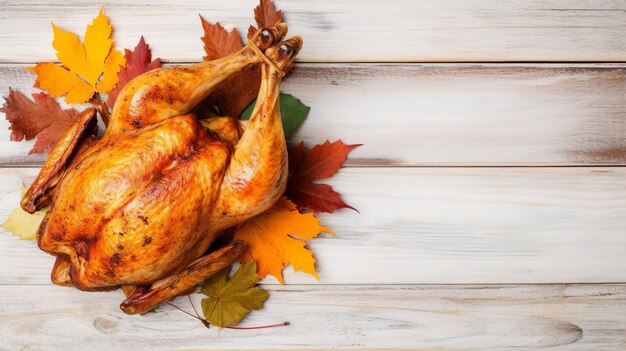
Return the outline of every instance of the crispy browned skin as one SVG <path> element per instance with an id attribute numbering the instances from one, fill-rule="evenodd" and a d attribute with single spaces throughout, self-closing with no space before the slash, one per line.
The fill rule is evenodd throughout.
<path id="1" fill-rule="evenodd" d="M 106 131 L 116 134 L 139 129 L 145 126 L 176 116 L 188 113 L 214 90 L 219 84 L 232 75 L 251 65 L 259 63 L 261 59 L 252 49 L 250 45 L 246 45 L 239 51 L 221 59 L 192 65 L 163 68 L 151 71 L 136 78 L 124 87 L 123 91 L 119 94 L 112 113 L 113 117 Z M 281 41 L 288 29 L 285 24 L 280 23 L 272 27 L 259 31 L 251 41 L 255 42 L 256 46 L 263 50 Z M 264 33 L 269 36 L 260 35 Z"/>
<path id="2" fill-rule="evenodd" d="M 281 76 L 273 65 L 262 63 L 263 78 L 253 115 L 245 130 L 233 119 L 219 118 L 203 126 L 194 115 L 186 114 L 222 80 L 249 64 L 260 61 L 245 49 L 225 59 L 184 68 L 174 67 L 147 73 L 131 82 L 119 95 L 105 135 L 93 145 L 83 148 L 80 141 L 94 112 L 87 112 L 57 146 L 23 201 L 23 208 L 31 213 L 45 203 L 52 204 L 38 231 L 38 247 L 58 257 L 52 272 L 53 282 L 86 290 L 109 290 L 124 286 L 129 298 L 121 306 L 126 313 L 141 313 L 192 288 L 236 259 L 245 245 L 237 241 L 213 253 L 202 256 L 224 231 L 269 208 L 283 194 L 287 177 L 287 156 L 278 103 Z M 298 37 L 265 49 L 266 56 L 280 69 L 291 63 L 302 45 Z M 276 33 L 271 40 L 281 40 L 287 28 L 281 24 L 271 29 Z M 259 40 L 262 49 L 267 40 Z"/>

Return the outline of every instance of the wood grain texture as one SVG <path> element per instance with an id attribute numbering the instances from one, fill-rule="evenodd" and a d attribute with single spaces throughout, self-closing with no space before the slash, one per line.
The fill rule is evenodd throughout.
<path id="1" fill-rule="evenodd" d="M 403 349 L 410 350 L 620 350 L 626 348 L 626 285 L 433 286 L 290 286 L 277 290 L 272 289 L 264 311 L 252 313 L 242 324 L 250 326 L 289 321 L 292 325 L 279 328 L 247 331 L 207 329 L 197 321 L 169 306 L 160 307 L 159 311 L 142 316 L 125 316 L 117 307 L 122 297 L 122 292 L 86 293 L 63 287 L 45 285 L 25 286 L 8 285 L 0 288 L 0 350 L 127 350 L 137 348 L 155 350 L 214 350 L 291 349 L 342 350 L 346 349 L 377 350 Z M 192 311 L 189 302 L 184 297 L 173 302 L 180 307 Z M 196 294 L 193 299 L 198 303 L 202 295 Z"/>
<path id="2" fill-rule="evenodd" d="M 53 258 L 39 250 L 33 241 L 21 241 L 0 228 L 0 350 L 150 350 L 354 349 L 377 350 L 626 350 L 626 234 L 626 167 L 570 167 L 509 168 L 505 166 L 626 166 L 626 64 L 626 52 L 626 2 L 611 0 L 506 0 L 399 0 L 383 4 L 379 1 L 275 0 L 285 12 L 292 33 L 305 37 L 299 64 L 282 88 L 313 107 L 309 118 L 292 140 L 315 144 L 327 139 L 366 144 L 352 153 L 348 166 L 328 182 L 361 212 L 341 211 L 321 219 L 339 235 L 312 240 L 321 281 L 286 270 L 286 287 L 269 277 L 262 282 L 272 293 L 265 310 L 253 314 L 243 323 L 250 326 L 290 321 L 290 327 L 249 331 L 207 329 L 191 318 L 165 305 L 157 314 L 126 316 L 118 309 L 122 292 L 88 293 L 49 284 Z M 143 34 L 156 55 L 169 62 L 196 62 L 202 57 L 201 28 L 197 14 L 245 32 L 257 0 L 223 2 L 196 0 L 180 2 L 111 0 L 104 9 L 114 25 L 117 48 L 133 47 Z M 55 60 L 50 21 L 81 35 L 102 4 L 90 0 L 42 1 L 0 0 L 0 95 L 6 96 L 9 86 L 30 94 L 34 78 L 22 68 L 35 62 Z M 17 206 L 21 188 L 33 180 L 38 168 L 9 168 L 41 164 L 46 156 L 26 156 L 33 142 L 9 143 L 8 122 L 0 114 L 0 222 Z M 571 62 L 556 64 L 421 64 L 405 62 L 501 62 Z M 179 297 L 176 304 L 190 311 L 188 301 Z M 389 64 L 357 62 L 399 62 Z"/>
<path id="3" fill-rule="evenodd" d="M 626 165 L 626 66 L 617 64 L 556 65 L 448 64 L 299 64 L 283 85 L 283 91 L 293 94 L 312 107 L 311 113 L 299 132 L 290 139 L 294 142 L 303 140 L 309 145 L 329 140 L 341 139 L 347 143 L 361 143 L 365 145 L 352 152 L 348 165 L 372 166 L 547 165 Z M 0 164 L 41 164 L 45 158 L 41 156 L 26 156 L 33 142 L 9 142 L 8 122 L 0 116 Z M 19 65 L 0 65 L 0 95 L 5 96 L 10 86 L 28 94 L 32 92 L 33 76 Z"/>
<path id="4" fill-rule="evenodd" d="M 626 245 L 626 168 L 563 168 L 345 168 L 330 182 L 361 214 L 348 210 L 321 216 L 322 222 L 337 233 L 336 238 L 326 235 L 309 243 L 318 261 L 317 269 L 323 284 L 448 284 L 626 282 L 626 256 L 624 252 Z M 0 282 L 6 284 L 40 284 L 49 282 L 52 257 L 38 250 L 34 242 L 22 241 L 2 230 L 0 234 Z M 0 222 L 19 204 L 20 188 L 35 176 L 37 169 L 0 169 Z M 285 281 L 292 284 L 315 283 L 315 279 L 305 274 L 295 274 L 287 267 Z M 268 278 L 265 283 L 276 284 L 275 278 Z"/>
<path id="5" fill-rule="evenodd" d="M 299 59 L 303 61 L 579 61 L 624 61 L 626 57 L 626 6 L 623 1 L 605 0 L 531 0 L 509 1 L 477 0 L 400 0 L 385 4 L 372 0 L 333 1 L 329 0 L 278 0 L 277 4 L 284 12 L 292 33 L 302 35 L 306 43 Z M 202 56 L 201 29 L 197 13 L 212 21 L 219 21 L 229 28 L 238 27 L 244 34 L 253 19 L 252 10 L 258 1 L 220 1 L 190 0 L 174 4 L 165 0 L 140 1 L 115 0 L 106 2 L 106 13 L 112 20 L 118 47 L 133 47 L 143 34 L 157 56 L 173 61 L 198 61 Z M 82 34 L 86 26 L 97 13 L 102 3 L 83 0 L 55 1 L 33 1 L 1 0 L 0 5 L 0 62 L 33 62 L 53 59 L 51 20 L 63 28 Z"/>

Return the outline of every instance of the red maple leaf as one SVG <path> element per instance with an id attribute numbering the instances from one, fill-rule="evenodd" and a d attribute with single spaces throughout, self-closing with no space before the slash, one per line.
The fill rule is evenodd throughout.
<path id="1" fill-rule="evenodd" d="M 125 58 L 126 62 L 124 67 L 122 67 L 118 74 L 118 82 L 115 88 L 108 93 L 107 104 L 112 110 L 117 96 L 126 84 L 136 77 L 148 71 L 161 67 L 160 57 L 153 60 L 150 48 L 145 42 L 143 35 L 136 47 L 132 51 L 125 48 Z"/>
<path id="2" fill-rule="evenodd" d="M 10 137 L 12 141 L 30 140 L 37 137 L 37 139 L 29 154 L 50 152 L 79 112 L 72 108 L 63 111 L 56 100 L 51 97 L 47 94 L 42 92 L 33 94 L 34 102 L 29 99 L 21 93 L 14 90 L 10 89 L 9 94 L 5 99 L 5 102 L 0 111 L 6 113 L 6 118 L 10 123 L 12 132 Z"/>
<path id="3" fill-rule="evenodd" d="M 259 28 L 272 26 L 282 20 L 282 11 L 275 8 L 273 1 L 269 0 L 260 0 L 260 4 L 255 7 L 254 12 L 255 16 L 255 20 Z M 248 30 L 248 39 L 257 32 L 257 28 L 251 25 Z"/>
<path id="4" fill-rule="evenodd" d="M 295 203 L 300 210 L 310 210 L 314 212 L 326 212 L 331 213 L 340 208 L 350 208 L 356 210 L 342 200 L 340 194 L 334 191 L 330 185 L 313 183 L 313 181 L 331 177 L 341 166 L 346 159 L 349 152 L 361 144 L 347 145 L 339 140 L 332 143 L 328 141 L 322 144 L 316 145 L 305 154 L 304 143 L 300 144 L 289 152 L 289 165 L 290 177 L 285 194 Z"/>

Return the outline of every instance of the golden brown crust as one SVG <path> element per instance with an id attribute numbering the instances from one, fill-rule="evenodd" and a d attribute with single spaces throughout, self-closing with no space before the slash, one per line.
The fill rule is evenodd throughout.
<path id="1" fill-rule="evenodd" d="M 21 206 L 26 212 L 31 213 L 48 205 L 51 200 L 50 192 L 61 178 L 66 167 L 81 145 L 88 135 L 91 134 L 96 126 L 96 108 L 87 108 L 78 115 L 71 126 L 67 130 L 58 142 L 46 161 L 35 180 L 24 195 L 21 202 Z"/>
<path id="2" fill-rule="evenodd" d="M 243 132 L 244 128 L 241 120 L 230 117 L 213 117 L 211 118 L 199 120 L 205 128 L 207 128 L 211 135 L 215 138 L 225 142 L 232 146 L 235 146 L 239 140 L 240 136 Z"/>
<path id="3" fill-rule="evenodd" d="M 155 282 L 152 287 L 146 290 L 137 290 L 131 294 L 122 303 L 120 307 L 123 311 L 129 314 L 143 313 L 153 308 L 159 304 L 176 296 L 183 294 L 221 270 L 235 262 L 243 250 L 245 244 L 241 241 L 235 241 L 227 246 L 211 253 L 198 259 L 182 271 L 167 278 L 161 281 Z"/>
<path id="4" fill-rule="evenodd" d="M 225 60 L 185 68 L 177 67 L 165 68 L 140 77 L 129 84 L 119 96 L 104 137 L 72 157 L 57 157 L 51 160 L 48 169 L 56 169 L 61 165 L 64 170 L 55 187 L 57 194 L 38 232 L 38 245 L 43 250 L 57 256 L 52 276 L 54 283 L 74 286 L 83 290 L 110 290 L 123 286 L 128 297 L 122 307 L 128 314 L 141 312 L 188 290 L 237 258 L 243 247 L 242 243 L 236 242 L 217 252 L 202 256 L 227 228 L 240 223 L 270 207 L 284 191 L 287 178 L 287 152 L 278 103 L 281 77 L 278 71 L 292 62 L 302 43 L 299 39 L 280 43 L 291 47 L 288 51 L 268 48 L 273 65 L 262 64 L 263 79 L 252 117 L 244 130 L 238 121 L 227 117 L 214 118 L 201 124 L 195 115 L 185 114 L 214 86 L 211 80 L 227 76 L 254 59 L 241 52 Z M 52 154 L 64 155 L 76 147 L 76 134 L 82 134 L 76 127 L 68 142 L 57 145 Z M 38 189 L 49 185 L 49 170 L 36 185 Z"/>

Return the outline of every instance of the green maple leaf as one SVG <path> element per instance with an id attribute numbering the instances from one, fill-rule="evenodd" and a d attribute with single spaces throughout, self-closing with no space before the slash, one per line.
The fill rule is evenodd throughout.
<path id="1" fill-rule="evenodd" d="M 202 309 L 205 319 L 214 325 L 221 327 L 233 326 L 237 324 L 253 310 L 258 310 L 262 308 L 269 295 L 267 291 L 255 286 L 260 279 L 256 271 L 256 263 L 254 260 L 240 266 L 233 276 L 229 280 L 230 267 L 221 271 L 208 280 L 201 288 L 201 292 L 209 297 L 201 300 Z"/>

